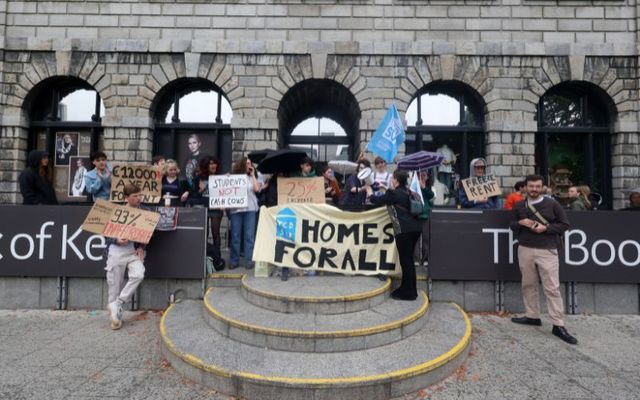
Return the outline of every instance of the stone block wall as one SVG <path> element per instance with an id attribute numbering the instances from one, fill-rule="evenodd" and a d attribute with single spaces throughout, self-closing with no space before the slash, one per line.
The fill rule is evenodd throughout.
<path id="1" fill-rule="evenodd" d="M 179 78 L 203 78 L 222 88 L 232 107 L 233 157 L 255 149 L 275 148 L 280 144 L 278 110 L 281 100 L 292 86 L 307 79 L 330 79 L 342 85 L 355 97 L 360 110 L 359 145 L 362 150 L 391 102 L 404 113 L 418 90 L 431 82 L 441 80 L 459 80 L 476 92 L 484 108 L 486 157 L 505 189 L 534 169 L 536 106 L 546 90 L 562 82 L 585 81 L 607 94 L 616 117 L 612 135 L 614 207 L 623 207 L 625 196 L 620 189 L 640 185 L 638 121 L 637 8 L 635 0 L 617 2 L 501 0 L 488 4 L 450 0 L 435 0 L 426 4 L 395 0 L 339 1 L 324 0 L 271 2 L 266 0 L 244 0 L 236 3 L 165 0 L 141 1 L 0 1 L 0 203 L 20 202 L 16 179 L 26 160 L 29 121 L 24 101 L 36 85 L 54 76 L 73 76 L 85 80 L 98 91 L 107 109 L 102 122 L 105 149 L 110 158 L 119 161 L 147 161 L 151 158 L 153 135 L 153 104 L 162 88 Z"/>

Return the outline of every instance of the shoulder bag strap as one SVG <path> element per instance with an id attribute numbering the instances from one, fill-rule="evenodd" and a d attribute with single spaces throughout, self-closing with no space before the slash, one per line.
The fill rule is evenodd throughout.
<path id="1" fill-rule="evenodd" d="M 537 218 L 545 225 L 547 226 L 550 224 L 549 223 L 539 212 L 534 206 L 535 205 L 530 204 L 529 201 L 526 201 L 527 206 L 536 217 Z"/>

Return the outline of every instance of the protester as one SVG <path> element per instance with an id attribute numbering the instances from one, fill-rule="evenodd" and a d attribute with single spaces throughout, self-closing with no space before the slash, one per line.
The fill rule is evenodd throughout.
<path id="1" fill-rule="evenodd" d="M 514 191 L 508 195 L 505 201 L 504 205 L 504 209 L 508 210 L 512 210 L 514 205 L 518 202 L 524 200 L 524 196 L 526 195 L 526 186 L 525 181 L 518 181 L 514 186 Z"/>
<path id="2" fill-rule="evenodd" d="M 366 200 L 366 189 L 356 174 L 366 168 L 370 168 L 370 162 L 366 159 L 359 159 L 356 173 L 348 177 L 345 186 L 342 198 L 342 205 L 364 205 Z"/>
<path id="3" fill-rule="evenodd" d="M 164 170 L 164 166 L 166 162 L 166 158 L 162 155 L 157 155 L 152 158 L 152 165 L 155 166 L 159 167 L 162 172 Z"/>
<path id="4" fill-rule="evenodd" d="M 590 190 L 588 186 L 585 185 L 581 186 L 571 186 L 568 190 L 568 195 L 570 202 L 568 208 L 574 211 L 584 211 L 592 209 L 592 205 L 589 199 L 590 194 Z"/>
<path id="5" fill-rule="evenodd" d="M 313 168 L 313 160 L 309 157 L 304 157 L 300 163 L 300 172 L 299 176 L 302 177 L 315 177 L 317 176 L 315 171 Z"/>
<path id="6" fill-rule="evenodd" d="M 165 200 L 165 207 L 168 199 L 169 203 L 168 206 L 177 207 L 186 202 L 189 195 L 188 185 L 186 181 L 179 179 L 178 175 L 180 172 L 176 161 L 172 159 L 164 161 L 164 168 L 162 182 L 162 195 Z"/>
<path id="7" fill-rule="evenodd" d="M 23 200 L 23 205 L 53 205 L 58 204 L 53 186 L 51 182 L 51 177 L 50 160 L 47 152 L 39 150 L 32 150 L 28 155 L 27 167 L 21 173 L 19 177 L 19 185 Z"/>
<path id="8" fill-rule="evenodd" d="M 383 158 L 378 156 L 374 160 L 374 167 L 375 169 L 372 175 L 374 183 L 372 187 L 373 191 L 376 192 L 381 188 L 386 189 L 390 188 L 392 174 L 387 171 L 387 163 Z"/>
<path id="9" fill-rule="evenodd" d="M 366 193 L 372 204 L 386 204 L 393 226 L 395 237 L 395 241 L 399 256 L 402 270 L 401 286 L 392 292 L 391 297 L 397 300 L 413 300 L 417 299 L 416 273 L 413 259 L 414 249 L 422 230 L 421 220 L 413 216 L 410 212 L 410 191 L 408 187 L 408 175 L 406 171 L 396 170 L 393 175 L 391 182 L 391 189 L 385 191 L 382 196 L 375 196 L 370 185 L 365 186 Z"/>
<path id="10" fill-rule="evenodd" d="M 111 167 L 107 162 L 107 158 L 105 153 L 101 151 L 98 151 L 91 154 L 90 159 L 94 167 L 85 174 L 85 190 L 88 194 L 88 200 L 93 201 L 97 199 L 109 200 L 110 194 L 112 176 L 111 171 L 112 171 Z"/>
<path id="11" fill-rule="evenodd" d="M 238 209 L 230 209 L 229 213 L 231 226 L 231 242 L 230 269 L 236 269 L 239 265 L 241 239 L 244 238 L 244 250 L 245 268 L 252 269 L 254 265 L 252 259 L 256 233 L 256 223 L 258 208 L 258 201 L 256 194 L 261 190 L 261 186 L 257 179 L 254 167 L 249 159 L 242 157 L 235 162 L 232 168 L 232 173 L 237 174 L 247 174 L 247 190 L 248 202 L 247 207 Z"/>
<path id="12" fill-rule="evenodd" d="M 145 245 L 124 239 L 118 239 L 106 238 L 107 248 L 106 277 L 108 288 L 108 307 L 111 329 L 121 329 L 123 312 L 122 305 L 129 301 L 144 278 L 145 268 L 143 263 L 145 258 Z M 142 200 L 142 196 L 140 188 L 128 182 L 123 189 L 127 207 L 138 208 Z M 123 288 L 125 270 L 128 274 L 128 281 Z"/>
<path id="13" fill-rule="evenodd" d="M 463 208 L 488 209 L 495 209 L 498 205 L 498 196 L 494 196 L 490 197 L 484 196 L 477 200 L 469 201 L 467 195 L 463 187 L 459 187 L 459 202 Z M 470 163 L 470 176 L 480 178 L 486 175 L 487 163 L 484 158 L 475 158 Z"/>
<path id="14" fill-rule="evenodd" d="M 640 211 L 640 187 L 631 190 L 629 196 L 629 206 L 627 207 L 622 209 L 622 210 L 627 211 Z"/>
<path id="15" fill-rule="evenodd" d="M 208 215 L 209 227 L 213 243 L 210 253 L 214 263 L 220 267 L 216 270 L 220 270 L 224 268 L 224 261 L 221 255 L 221 241 L 220 230 L 223 213 L 222 209 L 209 209 L 209 188 L 208 184 L 209 176 L 219 174 L 219 161 L 217 157 L 213 156 L 204 156 L 199 163 L 199 172 L 194 178 L 194 186 L 189 195 L 192 204 L 202 206 L 208 208 Z"/>
<path id="16" fill-rule="evenodd" d="M 563 316 L 564 309 L 562 296 L 560 292 L 558 246 L 561 237 L 570 225 L 568 219 L 561 205 L 556 201 L 542 195 L 543 183 L 543 177 L 539 175 L 530 175 L 526 177 L 527 199 L 516 204 L 512 211 L 512 218 L 510 226 L 519 241 L 518 252 L 519 265 L 522 276 L 522 294 L 526 312 L 524 316 L 510 319 L 515 323 L 528 325 L 541 326 L 539 306 L 539 279 L 541 280 L 546 298 L 548 312 L 553 324 L 552 334 L 571 344 L 577 344 L 577 339 L 568 333 L 564 325 Z"/>
<path id="17" fill-rule="evenodd" d="M 434 193 L 431 188 L 429 181 L 430 175 L 427 169 L 419 171 L 419 181 L 423 202 L 423 213 L 418 217 L 422 221 L 421 242 L 420 264 L 428 263 L 429 237 L 429 218 L 431 207 L 431 203 L 434 197 Z"/>
<path id="18" fill-rule="evenodd" d="M 331 204 L 339 204 L 342 194 L 339 184 L 332 169 L 327 166 L 321 167 L 321 174 L 324 179 L 325 197 L 326 203 Z"/>

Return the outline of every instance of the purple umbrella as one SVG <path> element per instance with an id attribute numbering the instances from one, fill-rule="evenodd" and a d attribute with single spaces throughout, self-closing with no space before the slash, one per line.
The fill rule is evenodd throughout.
<path id="1" fill-rule="evenodd" d="M 441 164 L 444 158 L 444 155 L 438 152 L 419 151 L 419 152 L 407 155 L 399 159 L 398 164 L 398 169 L 410 171 L 425 169 L 435 166 L 437 166 Z"/>

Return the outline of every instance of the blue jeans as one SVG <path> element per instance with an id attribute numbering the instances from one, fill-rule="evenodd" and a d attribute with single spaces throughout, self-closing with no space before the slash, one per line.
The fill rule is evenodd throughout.
<path id="1" fill-rule="evenodd" d="M 249 265 L 251 262 L 255 241 L 256 226 L 257 212 L 251 211 L 246 212 L 238 212 L 230 214 L 231 230 L 231 258 L 230 256 L 231 265 L 236 266 L 239 264 L 241 242 L 241 238 L 244 237 L 244 246 L 245 264 Z"/>

